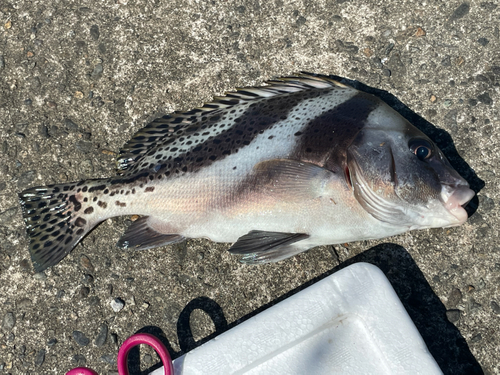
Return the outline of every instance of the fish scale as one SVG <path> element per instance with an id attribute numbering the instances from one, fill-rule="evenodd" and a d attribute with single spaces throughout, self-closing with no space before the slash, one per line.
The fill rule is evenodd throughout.
<path id="1" fill-rule="evenodd" d="M 41 271 L 58 263 L 96 225 L 110 217 L 135 214 L 142 216 L 131 225 L 117 243 L 120 248 L 146 249 L 178 242 L 188 238 L 208 238 L 218 242 L 235 242 L 229 251 L 240 256 L 243 262 L 254 264 L 281 260 L 315 246 L 391 236 L 412 229 L 458 225 L 465 221 L 462 205 L 471 198 L 472 192 L 465 181 L 451 167 L 429 139 L 379 99 L 323 76 L 303 74 L 267 82 L 267 86 L 240 89 L 194 110 L 167 115 L 155 120 L 139 131 L 122 149 L 118 158 L 118 175 L 111 178 L 76 182 L 27 189 L 19 194 L 30 242 L 30 253 L 36 271 Z"/>

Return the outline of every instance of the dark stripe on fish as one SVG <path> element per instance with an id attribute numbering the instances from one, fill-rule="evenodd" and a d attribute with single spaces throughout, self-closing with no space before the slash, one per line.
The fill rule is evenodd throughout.
<path id="1" fill-rule="evenodd" d="M 305 100 L 318 97 L 331 91 L 331 89 L 318 89 L 304 91 L 263 99 L 252 104 L 241 116 L 234 119 L 234 124 L 213 138 L 209 138 L 174 158 L 166 149 L 161 159 L 156 158 L 159 165 L 158 174 L 167 176 L 189 172 L 196 172 L 210 165 L 217 160 L 221 160 L 230 155 L 236 153 L 241 149 L 248 145 L 258 136 L 278 122 L 286 119 L 293 108 Z M 189 142 L 190 135 L 182 135 L 169 142 L 168 149 L 176 151 L 181 147 L 176 144 L 185 141 Z M 199 123 L 198 133 L 202 134 L 206 130 L 220 123 L 216 122 Z M 141 168 L 155 169 L 155 165 L 145 165 L 139 161 Z M 231 118 L 231 112 L 223 115 Z M 161 148 L 167 145 L 162 145 Z"/>
<path id="2" fill-rule="evenodd" d="M 292 155 L 292 159 L 306 161 L 322 166 L 333 171 L 338 171 L 342 170 L 346 157 L 346 153 L 347 149 L 360 130 L 364 127 L 366 121 L 371 112 L 378 106 L 379 102 L 377 98 L 362 92 L 358 92 L 355 96 L 313 119 L 309 123 L 302 131 L 295 134 L 297 138 L 297 146 Z"/>

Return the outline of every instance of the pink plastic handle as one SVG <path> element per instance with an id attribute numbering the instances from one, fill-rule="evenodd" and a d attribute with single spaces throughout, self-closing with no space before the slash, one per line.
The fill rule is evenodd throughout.
<path id="1" fill-rule="evenodd" d="M 75 368 L 67 372 L 66 375 L 98 375 L 98 373 L 93 370 L 90 369 L 85 367 L 77 367 L 79 368 Z"/>
<path id="2" fill-rule="evenodd" d="M 121 375 L 129 375 L 127 364 L 127 358 L 128 354 L 132 348 L 140 344 L 145 344 L 150 346 L 157 352 L 160 357 L 164 367 L 164 375 L 173 375 L 173 370 L 172 361 L 168 352 L 168 351 L 164 345 L 159 339 L 152 335 L 147 333 L 139 333 L 141 334 L 136 334 L 128 338 L 122 345 L 119 351 L 117 360 L 118 372 Z M 87 375 L 86 373 L 81 375 Z"/>

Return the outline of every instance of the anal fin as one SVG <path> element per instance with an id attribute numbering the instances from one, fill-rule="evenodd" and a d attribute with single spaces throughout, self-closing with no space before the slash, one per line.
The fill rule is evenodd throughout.
<path id="1" fill-rule="evenodd" d="M 309 238 L 309 234 L 299 233 L 288 233 L 260 231 L 254 230 L 239 238 L 237 242 L 233 244 L 229 250 L 230 254 L 241 255 L 240 262 L 248 264 L 255 264 L 275 262 L 288 258 L 312 247 L 308 245 L 302 245 L 296 242 Z"/>
<path id="2" fill-rule="evenodd" d="M 149 222 L 150 216 L 145 216 L 138 219 L 131 224 L 116 245 L 120 248 L 125 249 L 144 250 L 184 241 L 182 240 L 186 239 L 182 236 L 177 234 L 166 234 L 160 233 L 151 227 Z"/>

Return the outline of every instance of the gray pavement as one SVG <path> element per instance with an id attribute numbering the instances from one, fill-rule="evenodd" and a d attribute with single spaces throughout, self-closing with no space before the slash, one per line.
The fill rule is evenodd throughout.
<path id="1" fill-rule="evenodd" d="M 137 0 L 95 1 L 0 1 L 0 374 L 61 374 L 78 365 L 88 365 L 103 374 L 116 372 L 117 345 L 139 330 L 161 334 L 175 357 L 311 283 L 353 262 L 366 261 L 378 265 L 388 277 L 442 369 L 446 374 L 500 374 L 500 263 L 498 194 L 500 74 L 500 4 L 496 1 L 461 1 L 424 2 L 367 0 L 269 1 L 153 1 Z M 225 251 L 229 245 L 200 240 L 141 252 L 121 252 L 114 245 L 130 221 L 126 218 L 108 220 L 93 231 L 58 266 L 35 276 L 30 261 L 16 192 L 31 186 L 109 176 L 114 173 L 114 158 L 122 145 L 139 129 L 156 116 L 176 110 L 188 110 L 237 87 L 261 84 L 265 80 L 300 71 L 337 75 L 378 94 L 431 136 L 478 193 L 470 208 L 472 216 L 463 227 L 414 232 L 378 241 L 369 241 L 314 249 L 281 263 L 254 267 L 242 265 Z M 150 350 L 140 350 L 140 371 L 153 367 L 157 359 Z"/>

